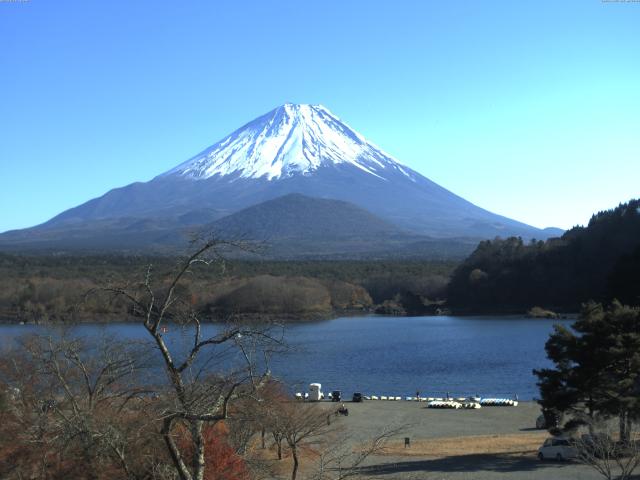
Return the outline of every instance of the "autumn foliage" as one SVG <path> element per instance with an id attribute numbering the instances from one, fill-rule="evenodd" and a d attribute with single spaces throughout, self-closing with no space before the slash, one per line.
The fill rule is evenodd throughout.
<path id="1" fill-rule="evenodd" d="M 205 456 L 207 467 L 205 473 L 204 480 L 247 480 L 250 476 L 245 462 L 235 451 L 229 444 L 228 440 L 229 430 L 225 423 L 221 421 L 215 424 L 206 425 L 203 430 L 203 435 L 205 442 Z M 189 433 L 184 426 L 180 426 L 176 430 L 177 441 L 186 458 L 190 460 L 193 454 L 192 445 L 189 439 Z"/>

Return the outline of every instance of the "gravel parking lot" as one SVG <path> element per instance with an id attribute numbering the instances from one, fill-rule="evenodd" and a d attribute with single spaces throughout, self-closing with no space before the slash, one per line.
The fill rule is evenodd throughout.
<path id="1" fill-rule="evenodd" d="M 547 435 L 544 431 L 535 430 L 535 421 L 540 412 L 539 406 L 532 402 L 522 402 L 516 407 L 486 407 L 476 410 L 450 410 L 428 409 L 425 403 L 401 401 L 366 401 L 362 403 L 346 403 L 350 415 L 339 420 L 351 437 L 361 439 L 373 437 L 385 427 L 405 426 L 403 433 L 389 443 L 387 453 L 370 458 L 361 475 L 366 478 L 396 479 L 483 480 L 497 479 L 532 480 L 571 479 L 588 480 L 601 478 L 596 472 L 585 466 L 571 462 L 540 462 L 536 457 L 536 449 Z M 329 409 L 338 408 L 335 403 L 323 403 L 323 407 Z M 410 437 L 411 448 L 404 448 L 404 437 Z"/>

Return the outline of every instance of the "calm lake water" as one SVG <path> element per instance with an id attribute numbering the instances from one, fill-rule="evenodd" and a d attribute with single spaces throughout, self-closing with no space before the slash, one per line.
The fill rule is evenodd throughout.
<path id="1" fill-rule="evenodd" d="M 309 382 L 321 382 L 325 391 L 336 389 L 349 396 L 354 390 L 367 394 L 408 396 L 419 390 L 421 395 L 442 396 L 447 392 L 454 396 L 477 394 L 481 396 L 517 396 L 527 401 L 538 395 L 532 370 L 551 365 L 545 356 L 544 345 L 554 323 L 570 324 L 567 320 L 526 319 L 519 317 L 399 317 L 365 316 L 340 318 L 326 321 L 286 326 L 285 337 L 292 351 L 271 359 L 272 371 L 298 391 L 306 391 Z M 146 339 L 146 333 L 141 326 L 133 324 L 92 325 L 75 326 L 74 332 L 87 336 L 105 335 L 109 338 Z M 45 327 L 0 325 L 0 337 L 6 344 L 29 332 L 44 331 Z M 185 335 L 176 327 L 170 331 L 176 342 Z M 217 327 L 207 326 L 210 333 Z"/>

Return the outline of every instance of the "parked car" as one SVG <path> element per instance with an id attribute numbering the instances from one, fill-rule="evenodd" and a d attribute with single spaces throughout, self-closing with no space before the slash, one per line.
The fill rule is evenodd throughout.
<path id="1" fill-rule="evenodd" d="M 358 392 L 353 393 L 352 402 L 361 402 L 363 401 L 363 397 L 362 393 Z"/>
<path id="2" fill-rule="evenodd" d="M 553 459 L 561 461 L 576 458 L 578 454 L 576 449 L 568 438 L 558 437 L 547 438 L 544 443 L 538 450 L 538 457 L 540 460 Z"/>
<path id="3" fill-rule="evenodd" d="M 336 390 L 331 392 L 331 399 L 333 402 L 337 402 L 341 401 L 341 391 Z"/>

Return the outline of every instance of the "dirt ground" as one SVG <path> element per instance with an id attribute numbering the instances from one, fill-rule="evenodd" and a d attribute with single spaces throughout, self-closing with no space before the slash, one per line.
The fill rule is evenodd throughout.
<path id="1" fill-rule="evenodd" d="M 603 478 L 590 468 L 573 462 L 540 462 L 536 457 L 537 449 L 548 435 L 545 431 L 535 430 L 535 421 L 540 412 L 539 406 L 532 402 L 522 402 L 516 407 L 486 407 L 476 410 L 443 410 L 426 408 L 426 403 L 399 401 L 366 401 L 362 403 L 345 403 L 349 410 L 349 416 L 338 419 L 356 449 L 359 443 L 374 436 L 384 428 L 404 426 L 403 432 L 388 443 L 384 452 L 368 459 L 361 471 L 361 478 L 399 479 L 476 480 L 509 479 L 520 480 L 549 480 L 560 479 L 593 480 Z M 333 411 L 337 404 L 323 403 L 323 407 Z M 404 448 L 404 437 L 410 438 L 410 448 Z"/>

